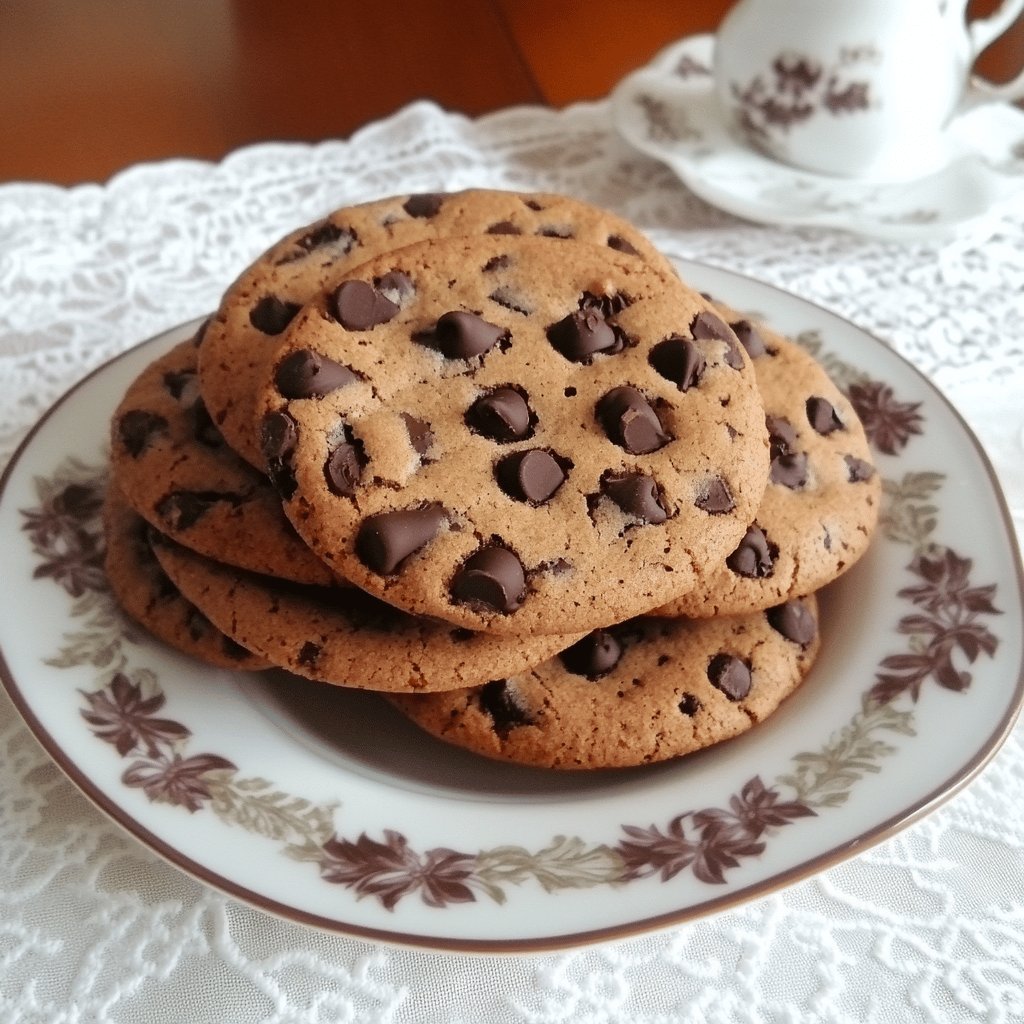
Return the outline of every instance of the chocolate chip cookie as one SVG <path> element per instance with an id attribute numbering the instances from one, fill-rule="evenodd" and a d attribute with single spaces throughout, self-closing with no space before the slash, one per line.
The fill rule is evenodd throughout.
<path id="1" fill-rule="evenodd" d="M 411 617 L 353 587 L 319 588 L 290 584 L 223 566 L 168 541 L 155 541 L 153 550 L 174 584 L 226 633 L 278 666 L 314 680 L 358 688 L 398 692 L 429 692 L 453 689 L 486 681 L 499 665 L 517 673 L 543 661 L 580 635 L 523 637 L 488 635 Z"/>
<path id="2" fill-rule="evenodd" d="M 734 737 L 763 722 L 806 677 L 819 649 L 816 600 L 812 595 L 763 612 L 697 620 L 638 619 L 592 633 L 533 671 L 490 681 L 481 687 L 441 694 L 392 697 L 391 702 L 413 721 L 438 738 L 492 758 L 556 769 L 587 769 L 636 766 L 681 756 Z"/>
<path id="3" fill-rule="evenodd" d="M 723 558 L 738 545 L 761 500 L 768 477 L 768 441 L 763 409 L 750 362 L 734 333 L 697 292 L 633 256 L 571 240 L 505 236 L 433 239 L 371 260 L 334 283 L 292 319 L 262 395 L 262 450 L 295 528 L 324 561 L 349 581 L 406 610 L 471 628 L 518 634 L 583 631 L 622 620 L 672 599 L 695 585 L 698 565 Z"/>
<path id="4" fill-rule="evenodd" d="M 113 594 L 124 611 L 150 633 L 176 649 L 214 666 L 240 670 L 269 669 L 270 664 L 217 630 L 199 610 L 185 599 L 162 570 L 154 556 L 147 539 L 149 525 L 130 508 L 113 485 L 107 492 L 103 513 L 106 545 L 105 570 Z"/>
<path id="5" fill-rule="evenodd" d="M 196 377 L 197 351 L 194 339 L 182 343 L 149 366 L 131 385 L 112 418 L 111 443 L 114 476 L 127 502 L 153 526 L 199 552 L 254 571 L 306 583 L 329 585 L 335 579 L 331 571 L 303 544 L 282 512 L 280 500 L 267 478 L 235 455 L 214 425 L 199 394 Z"/>
<path id="6" fill-rule="evenodd" d="M 750 611 L 778 604 L 792 596 L 815 591 L 848 570 L 866 551 L 878 520 L 882 482 L 873 465 L 868 441 L 854 408 L 811 355 L 764 324 L 752 321 L 719 304 L 718 311 L 740 338 L 752 359 L 766 413 L 771 459 L 770 479 L 756 516 L 738 545 L 727 555 L 702 567 L 698 586 L 653 613 L 659 615 L 705 616 Z"/>
<path id="7" fill-rule="evenodd" d="M 336 210 L 321 221 L 295 231 L 258 258 L 228 290 L 204 337 L 200 359 L 200 388 L 208 410 L 230 445 L 254 466 L 262 467 L 257 428 L 254 424 L 253 399 L 255 388 L 264 380 L 279 337 L 298 310 L 332 277 L 381 253 L 431 237 L 469 235 L 534 235 L 587 241 L 614 251 L 633 253 L 673 274 L 670 264 L 635 227 L 610 212 L 564 196 L 491 190 L 469 190 L 450 194 L 401 195 Z M 395 301 L 398 292 L 384 285 L 383 292 Z"/>

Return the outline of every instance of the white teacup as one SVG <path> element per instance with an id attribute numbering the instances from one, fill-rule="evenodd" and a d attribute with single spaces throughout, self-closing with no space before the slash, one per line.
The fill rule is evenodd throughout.
<path id="1" fill-rule="evenodd" d="M 1024 72 L 1002 87 L 972 78 L 971 69 L 978 53 L 1009 28 L 1024 8 L 1024 0 L 1006 0 L 992 17 L 965 23 L 966 0 L 741 0 L 727 15 L 716 36 L 714 71 L 717 95 L 728 119 L 751 146 L 784 163 L 826 174 L 887 180 L 914 178 L 935 169 L 943 161 L 943 134 L 951 121 L 980 103 L 1024 97 Z"/>

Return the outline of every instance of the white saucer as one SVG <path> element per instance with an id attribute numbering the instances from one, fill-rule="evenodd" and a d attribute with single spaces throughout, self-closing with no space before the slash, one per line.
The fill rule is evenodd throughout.
<path id="1" fill-rule="evenodd" d="M 825 226 L 887 239 L 931 239 L 951 236 L 969 227 L 974 228 L 1004 200 L 1024 190 L 1024 111 L 1007 104 L 989 104 L 955 121 L 944 139 L 945 157 L 938 171 L 913 181 L 881 182 L 840 179 L 803 171 L 770 160 L 734 139 L 720 117 L 712 76 L 714 36 L 703 35 L 684 38 L 661 52 L 650 64 L 625 78 L 611 94 L 615 127 L 635 148 L 666 163 L 694 193 L 713 205 L 747 219 L 772 224 Z"/>

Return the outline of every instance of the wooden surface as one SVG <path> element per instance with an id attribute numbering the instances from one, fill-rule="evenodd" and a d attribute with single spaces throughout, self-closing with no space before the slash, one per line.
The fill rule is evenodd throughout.
<path id="1" fill-rule="evenodd" d="M 675 38 L 715 29 L 732 0 L 589 0 L 391 0 L 387 3 L 354 4 L 346 0 L 0 0 L 0 180 L 41 180 L 65 184 L 100 180 L 133 163 L 182 156 L 216 159 L 246 143 L 271 140 L 312 140 L 341 137 L 417 98 L 431 98 L 446 108 L 474 115 L 520 103 L 564 104 L 604 96 L 617 81 Z M 1024 62 L 1023 20 L 985 56 L 981 70 L 1002 80 Z M 990 9 L 996 0 L 974 0 L 975 10 Z"/>

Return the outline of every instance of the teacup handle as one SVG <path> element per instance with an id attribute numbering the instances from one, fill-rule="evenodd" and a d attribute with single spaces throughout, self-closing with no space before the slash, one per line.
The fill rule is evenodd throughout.
<path id="1" fill-rule="evenodd" d="M 1024 9 L 1024 0 L 1006 0 L 995 13 L 988 17 L 974 20 L 967 27 L 972 62 L 991 43 L 1009 29 Z M 1024 97 L 1024 70 L 1013 79 L 1003 84 L 995 84 L 973 76 L 957 112 L 958 114 L 981 104 L 996 101 L 1013 101 Z"/>

